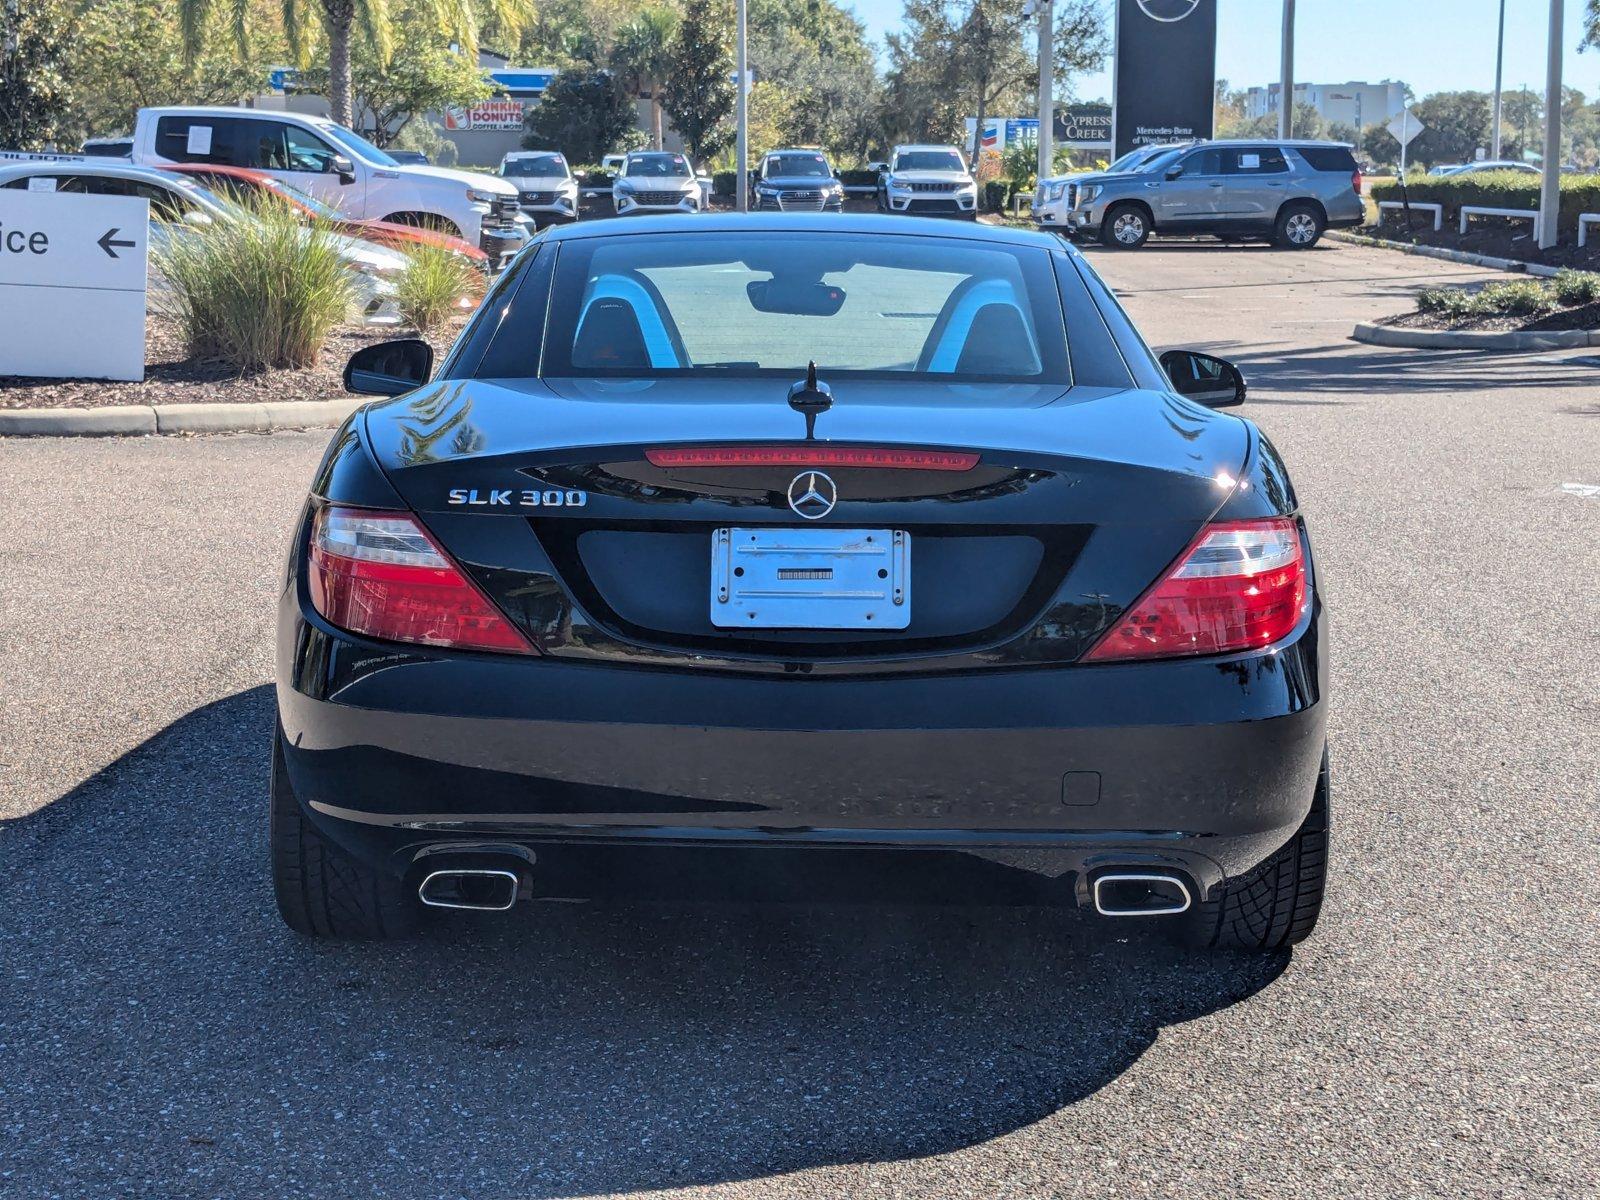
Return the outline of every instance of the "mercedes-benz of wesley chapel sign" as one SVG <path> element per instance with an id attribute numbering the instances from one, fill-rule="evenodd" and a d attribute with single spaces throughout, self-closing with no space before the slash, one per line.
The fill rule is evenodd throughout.
<path id="1" fill-rule="evenodd" d="M 148 223 L 148 201 L 139 198 L 56 193 L 48 187 L 55 181 L 47 177 L 30 181 L 30 190 L 0 189 L 0 375 L 141 380 L 144 374 Z"/>
<path id="2" fill-rule="evenodd" d="M 1217 0 L 1118 0 L 1117 40 L 1115 55 L 1115 152 L 1118 157 L 1141 145 L 1191 138 L 1210 138 L 1213 131 Z"/>

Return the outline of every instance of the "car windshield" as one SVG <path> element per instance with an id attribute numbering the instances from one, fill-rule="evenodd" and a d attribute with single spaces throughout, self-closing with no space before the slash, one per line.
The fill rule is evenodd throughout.
<path id="1" fill-rule="evenodd" d="M 907 151 L 896 155 L 892 169 L 896 171 L 928 171 L 965 172 L 965 167 L 958 153 L 952 150 L 929 150 L 925 151 Z"/>
<path id="2" fill-rule="evenodd" d="M 371 162 L 385 166 L 398 166 L 402 165 L 388 154 L 366 139 L 346 128 L 331 122 L 318 122 L 316 127 L 324 134 L 351 151 Z"/>
<path id="3" fill-rule="evenodd" d="M 851 377 L 1064 384 L 1069 381 L 1063 317 L 1049 250 L 972 241 L 878 234 L 729 233 L 578 239 L 561 245 L 539 373 L 548 377 L 799 377 L 811 360 L 832 379 Z"/>
<path id="4" fill-rule="evenodd" d="M 766 161 L 764 175 L 768 177 L 828 177 L 831 173 L 825 160 L 820 154 L 787 154 L 770 156 Z"/>
<path id="5" fill-rule="evenodd" d="M 1177 161 L 1187 148 L 1186 147 L 1169 150 L 1155 156 L 1136 169 L 1141 172 L 1163 170 Z"/>
<path id="6" fill-rule="evenodd" d="M 687 159 L 677 154 L 654 154 L 634 157 L 626 161 L 624 175 L 629 178 L 647 177 L 656 178 L 688 177 L 691 173 Z"/>
<path id="7" fill-rule="evenodd" d="M 1149 149 L 1139 149 L 1128 153 L 1117 159 L 1108 166 L 1107 171 L 1112 172 L 1131 170 L 1152 153 Z"/>
<path id="8" fill-rule="evenodd" d="M 553 153 L 505 160 L 502 166 L 502 176 L 551 177 L 564 177 L 568 175 L 567 163 L 562 154 Z"/>

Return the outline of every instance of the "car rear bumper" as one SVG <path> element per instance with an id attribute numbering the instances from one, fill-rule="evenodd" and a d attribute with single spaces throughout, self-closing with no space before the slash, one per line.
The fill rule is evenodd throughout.
<path id="1" fill-rule="evenodd" d="M 451 848 L 511 847 L 536 861 L 601 847 L 925 850 L 1001 864 L 1048 880 L 1081 879 L 1098 867 L 1160 866 L 1183 872 L 1203 894 L 1223 879 L 1250 869 L 1287 841 L 1309 809 L 1325 740 L 1324 668 L 1318 649 L 1320 615 L 1275 651 L 1226 659 L 928 676 L 763 678 L 470 654 L 415 653 L 337 634 L 287 596 L 280 634 L 278 699 L 289 783 L 316 826 L 353 853 L 400 876 Z"/>

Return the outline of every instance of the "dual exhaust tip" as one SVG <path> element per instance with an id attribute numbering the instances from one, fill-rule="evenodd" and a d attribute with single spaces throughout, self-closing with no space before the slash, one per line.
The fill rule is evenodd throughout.
<path id="1" fill-rule="evenodd" d="M 418 896 L 423 905 L 436 908 L 497 912 L 509 910 L 517 899 L 520 883 L 517 873 L 510 869 L 439 869 L 427 875 L 419 885 Z"/>
<path id="2" fill-rule="evenodd" d="M 1175 915 L 1189 910 L 1194 905 L 1191 890 L 1181 875 L 1161 872 L 1109 872 L 1096 875 L 1091 886 L 1094 911 L 1105 917 L 1137 917 Z M 436 870 L 426 875 L 418 889 L 419 900 L 428 907 L 491 912 L 505 912 L 515 905 L 521 884 L 517 872 L 507 869 L 480 868 Z"/>
<path id="3" fill-rule="evenodd" d="M 1181 914 L 1194 905 L 1190 888 L 1180 875 L 1162 872 L 1108 872 L 1095 876 L 1092 886 L 1092 898 L 1095 911 L 1103 917 L 1143 917 Z"/>

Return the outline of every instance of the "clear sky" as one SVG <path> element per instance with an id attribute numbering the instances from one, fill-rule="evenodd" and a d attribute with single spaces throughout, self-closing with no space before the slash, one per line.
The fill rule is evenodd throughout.
<path id="1" fill-rule="evenodd" d="M 1493 88 L 1498 0 L 1297 0 L 1295 74 L 1301 82 L 1332 83 L 1390 78 L 1410 84 L 1418 99 L 1437 91 Z M 1219 0 L 1217 73 L 1237 89 L 1278 78 L 1282 0 Z M 1544 91 L 1549 0 L 1507 0 L 1504 83 L 1508 91 L 1525 85 Z M 1600 90 L 1600 51 L 1577 52 L 1584 0 L 1565 0 L 1566 43 L 1564 82 L 1594 98 Z M 884 33 L 900 27 L 902 0 L 843 0 L 867 24 L 870 36 L 881 44 Z M 1082 99 L 1110 98 L 1110 72 L 1072 80 L 1072 91 Z M 1109 28 L 1114 0 L 1102 0 Z"/>

